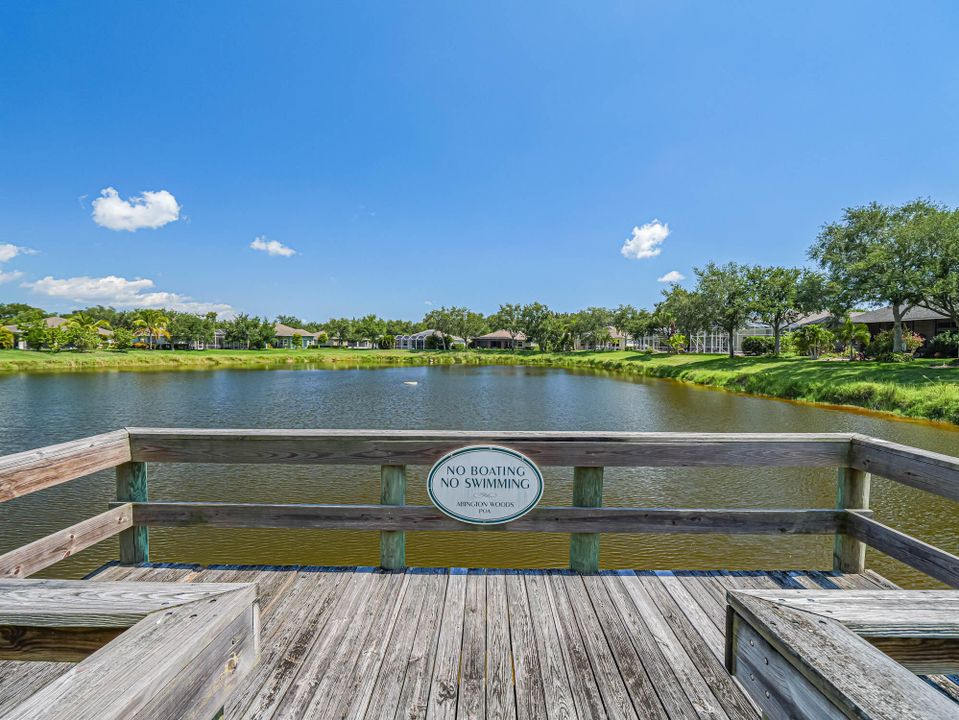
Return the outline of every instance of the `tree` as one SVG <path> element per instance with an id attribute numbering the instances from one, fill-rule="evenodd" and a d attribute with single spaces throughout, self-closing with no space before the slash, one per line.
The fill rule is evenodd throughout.
<path id="1" fill-rule="evenodd" d="M 516 338 L 523 330 L 524 323 L 522 315 L 522 307 L 517 304 L 501 304 L 496 312 L 489 319 L 489 324 L 496 330 L 504 330 L 510 335 L 512 348 L 515 350 Z"/>
<path id="2" fill-rule="evenodd" d="M 850 360 L 854 359 L 854 352 L 857 345 L 863 348 L 870 342 L 871 336 L 868 327 L 864 324 L 858 323 L 854 323 L 848 314 L 836 329 L 835 333 L 836 339 L 838 339 L 848 351 Z"/>
<path id="3" fill-rule="evenodd" d="M 537 344 L 541 350 L 546 351 L 549 347 L 556 334 L 555 315 L 546 305 L 537 302 L 523 305 L 520 312 L 521 331 L 526 335 L 529 342 Z"/>
<path id="4" fill-rule="evenodd" d="M 385 320 L 386 328 L 385 333 L 391 336 L 402 335 L 408 335 L 417 331 L 416 324 L 410 321 L 402 320 Z"/>
<path id="5" fill-rule="evenodd" d="M 81 352 L 93 350 L 100 346 L 101 342 L 100 329 L 109 329 L 109 323 L 105 320 L 97 319 L 83 312 L 79 312 L 71 315 L 64 329 L 66 333 L 68 342 Z"/>
<path id="6" fill-rule="evenodd" d="M 354 321 L 348 318 L 335 318 L 329 320 L 326 325 L 326 329 L 330 336 L 338 346 L 348 343 L 353 334 L 353 329 Z"/>
<path id="7" fill-rule="evenodd" d="M 808 287 L 821 285 L 821 278 L 818 274 L 796 268 L 755 266 L 747 272 L 753 295 L 753 312 L 757 318 L 772 328 L 774 340 L 774 355 L 780 355 L 782 329 L 808 313 L 822 309 L 822 299 L 803 290 Z"/>
<path id="8" fill-rule="evenodd" d="M 361 339 L 368 340 L 372 345 L 376 345 L 380 337 L 385 333 L 386 327 L 386 323 L 374 314 L 369 314 L 356 322 L 356 333 Z"/>
<path id="9" fill-rule="evenodd" d="M 679 353 L 687 346 L 687 338 L 683 335 L 679 333 L 676 333 L 669 338 L 667 343 L 672 353 Z"/>
<path id="10" fill-rule="evenodd" d="M 702 293 L 688 290 L 675 283 L 662 291 L 663 299 L 656 307 L 652 317 L 643 320 L 650 329 L 665 328 L 664 337 L 669 341 L 674 332 L 684 336 L 687 351 L 692 338 L 696 335 L 708 329 L 709 325 L 710 310 Z"/>
<path id="11" fill-rule="evenodd" d="M 576 313 L 572 317 L 572 332 L 583 344 L 590 345 L 597 349 L 610 339 L 609 327 L 612 320 L 611 312 L 605 308 L 599 307 L 590 307 Z"/>
<path id="12" fill-rule="evenodd" d="M 258 318 L 251 317 L 245 313 L 239 313 L 232 320 L 225 323 L 224 328 L 224 337 L 227 343 L 244 346 L 248 350 L 258 337 L 259 326 L 260 324 Z"/>
<path id="13" fill-rule="evenodd" d="M 132 331 L 124 327 L 113 329 L 112 344 L 114 349 L 120 351 L 126 351 L 131 347 L 134 336 Z"/>
<path id="14" fill-rule="evenodd" d="M 173 343 L 186 345 L 202 343 L 209 340 L 212 334 L 208 319 L 192 313 L 176 313 L 171 320 L 169 327 L 169 334 Z"/>
<path id="15" fill-rule="evenodd" d="M 13 349 L 15 342 L 15 337 L 12 331 L 4 327 L 0 326 L 0 349 Z"/>
<path id="16" fill-rule="evenodd" d="M 316 343 L 318 346 L 325 345 L 329 340 L 328 334 L 324 331 L 320 331 L 317 335 L 316 339 Z"/>
<path id="17" fill-rule="evenodd" d="M 809 324 L 801 327 L 792 334 L 793 339 L 799 352 L 808 355 L 814 359 L 818 358 L 822 353 L 829 349 L 835 339 L 832 333 L 827 328 L 820 324 Z"/>
<path id="18" fill-rule="evenodd" d="M 959 328 L 959 209 L 947 210 L 938 207 L 926 215 L 918 219 L 907 228 L 909 244 L 919 248 L 920 287 L 918 305 L 949 317 L 955 326 Z"/>
<path id="19" fill-rule="evenodd" d="M 0 324 L 4 325 L 11 324 L 16 325 L 25 324 L 41 320 L 47 316 L 47 313 L 43 310 L 24 303 L 0 303 Z"/>
<path id="20" fill-rule="evenodd" d="M 136 314 L 129 311 L 120 311 L 110 306 L 97 305 L 88 307 L 78 312 L 82 312 L 86 316 L 90 317 L 96 320 L 104 320 L 110 328 L 125 327 L 131 327 Z"/>
<path id="21" fill-rule="evenodd" d="M 752 308 L 752 299 L 748 278 L 748 267 L 732 262 L 719 266 L 711 262 L 703 268 L 695 268 L 697 279 L 697 292 L 701 294 L 710 317 L 714 324 L 727 334 L 730 359 L 735 356 L 735 333 L 747 324 Z"/>
<path id="22" fill-rule="evenodd" d="M 162 337 L 169 338 L 170 334 L 167 329 L 172 319 L 162 310 L 152 309 L 145 309 L 138 312 L 133 324 L 135 328 L 140 328 L 147 333 L 150 349 L 154 349 L 154 340 Z"/>
<path id="23" fill-rule="evenodd" d="M 302 328 L 305 324 L 302 320 L 295 316 L 289 315 L 278 315 L 276 319 L 277 323 L 283 324 L 293 328 Z"/>
<path id="24" fill-rule="evenodd" d="M 923 277 L 914 230 L 915 224 L 939 209 L 925 200 L 917 200 L 898 207 L 884 206 L 874 202 L 869 205 L 844 209 L 842 220 L 824 226 L 809 253 L 828 272 L 830 279 L 853 303 L 861 301 L 891 305 L 893 317 L 893 352 L 902 352 L 902 323 L 904 315 L 923 300 Z"/>
<path id="25" fill-rule="evenodd" d="M 640 317 L 642 311 L 638 310 L 633 305 L 621 305 L 611 312 L 611 321 L 612 325 L 624 340 L 637 337 L 637 329 L 642 325 L 639 321 Z"/>
<path id="26" fill-rule="evenodd" d="M 52 326 L 44 328 L 44 334 L 43 345 L 45 345 L 53 351 L 58 352 L 71 341 L 71 338 L 62 326 Z"/>
<path id="27" fill-rule="evenodd" d="M 449 350 L 449 337 L 454 334 L 456 327 L 456 308 L 447 308 L 444 306 L 437 309 L 431 310 L 424 318 L 424 323 L 430 328 L 435 330 L 440 333 L 436 341 L 441 349 L 445 350 Z"/>
<path id="28" fill-rule="evenodd" d="M 556 350 L 567 351 L 573 349 L 573 336 L 570 329 L 570 320 L 568 315 L 551 312 L 540 325 L 539 332 L 540 337 L 535 341 L 539 343 L 540 350 L 546 352 Z"/>
<path id="29" fill-rule="evenodd" d="M 29 349 L 39 350 L 47 344 L 47 334 L 48 328 L 44 319 L 39 319 L 18 326 L 21 332 L 21 336 L 26 343 Z"/>
<path id="30" fill-rule="evenodd" d="M 451 308 L 452 330 L 453 335 L 462 337 L 467 346 L 476 338 L 488 332 L 489 328 L 486 318 L 480 313 L 472 311 L 465 307 L 456 307 Z"/>
<path id="31" fill-rule="evenodd" d="M 255 348 L 266 348 L 275 345 L 276 339 L 276 333 L 275 324 L 266 318 L 253 318 L 251 342 Z"/>

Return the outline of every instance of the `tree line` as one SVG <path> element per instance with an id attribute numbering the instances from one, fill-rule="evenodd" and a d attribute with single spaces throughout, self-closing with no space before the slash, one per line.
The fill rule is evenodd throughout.
<path id="1" fill-rule="evenodd" d="M 959 328 L 959 210 L 921 199 L 896 206 L 876 203 L 845 209 L 839 219 L 823 226 L 807 254 L 818 268 L 709 263 L 694 270 L 695 284 L 689 290 L 676 283 L 663 290 L 661 299 L 650 310 L 623 304 L 615 308 L 591 307 L 572 313 L 554 311 L 543 303 L 503 304 L 489 316 L 462 306 L 431 308 L 419 322 L 384 319 L 372 314 L 357 318 L 333 318 L 323 322 L 303 320 L 291 315 L 278 315 L 276 322 L 318 334 L 320 341 L 343 345 L 363 340 L 380 347 L 393 347 L 394 337 L 433 328 L 441 333 L 435 341 L 447 349 L 455 337 L 467 344 L 493 330 L 504 330 L 514 341 L 522 335 L 545 351 L 606 346 L 611 340 L 611 328 L 623 336 L 634 338 L 656 334 L 673 349 L 688 349 L 693 336 L 711 330 L 727 334 L 729 351 L 733 355 L 735 334 L 752 322 L 764 323 L 773 330 L 773 353 L 780 353 L 783 330 L 807 314 L 829 311 L 839 334 L 861 338 L 862 328 L 850 327 L 849 312 L 864 305 L 890 305 L 893 318 L 892 348 L 895 353 L 908 349 L 902 326 L 908 311 L 919 306 L 940 313 Z M 41 328 L 44 311 L 26 304 L 0 304 L 0 322 L 27 328 L 27 343 L 55 347 L 69 343 L 81 348 L 97 343 L 100 328 L 111 328 L 115 345 L 123 346 L 134 337 L 145 336 L 149 345 L 209 343 L 220 328 L 228 345 L 250 348 L 266 347 L 275 341 L 274 321 L 242 313 L 224 321 L 209 313 L 204 315 L 160 309 L 125 311 L 99 305 L 74 312 L 68 325 L 60 329 Z"/>

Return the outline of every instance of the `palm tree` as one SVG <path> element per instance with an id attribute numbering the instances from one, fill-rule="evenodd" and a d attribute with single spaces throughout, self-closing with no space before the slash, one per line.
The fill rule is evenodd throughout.
<path id="1" fill-rule="evenodd" d="M 101 329 L 110 329 L 110 323 L 105 320 L 97 320 L 85 313 L 81 312 L 76 312 L 68 317 L 68 327 L 84 331 L 95 332 Z"/>
<path id="2" fill-rule="evenodd" d="M 169 339 L 170 335 L 167 328 L 171 320 L 162 310 L 147 309 L 139 311 L 138 316 L 134 321 L 134 326 L 143 329 L 147 334 L 149 341 L 150 349 L 154 349 L 154 338 L 165 337 Z"/>
<path id="3" fill-rule="evenodd" d="M 871 336 L 867 326 L 864 324 L 854 323 L 848 314 L 847 314 L 842 322 L 835 331 L 836 336 L 849 352 L 849 360 L 854 359 L 856 346 L 863 348 L 870 342 Z"/>
<path id="4" fill-rule="evenodd" d="M 66 325 L 66 329 L 72 336 L 72 341 L 76 348 L 82 351 L 98 347 L 100 343 L 100 329 L 110 329 L 110 324 L 105 320 L 98 320 L 83 312 L 77 312 L 70 316 Z"/>

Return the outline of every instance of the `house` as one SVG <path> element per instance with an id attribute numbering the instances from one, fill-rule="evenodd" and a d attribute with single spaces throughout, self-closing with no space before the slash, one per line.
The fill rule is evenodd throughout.
<path id="1" fill-rule="evenodd" d="M 276 341 L 274 345 L 277 348 L 291 348 L 295 347 L 293 341 L 294 336 L 299 335 L 302 340 L 302 347 L 304 348 L 316 345 L 318 334 L 304 329 L 294 328 L 277 322 L 274 326 L 275 337 Z"/>
<path id="2" fill-rule="evenodd" d="M 174 341 L 174 347 L 178 349 L 199 350 L 222 349 L 225 347 L 225 330 L 217 328 L 214 331 L 212 340 L 193 340 L 188 342 L 178 341 Z"/>
<path id="3" fill-rule="evenodd" d="M 613 326 L 606 327 L 607 336 L 598 341 L 576 337 L 574 340 L 574 350 L 619 350 L 634 349 L 639 346 L 639 340 L 619 331 Z"/>
<path id="4" fill-rule="evenodd" d="M 16 325 L 3 326 L 14 334 L 14 349 L 27 350 L 26 340 L 22 337 L 23 331 Z M 43 321 L 48 328 L 59 327 L 63 326 L 69 323 L 69 319 L 58 316 L 45 317 Z M 107 343 L 114 333 L 111 330 L 104 328 L 97 328 L 98 333 Z"/>
<path id="5" fill-rule="evenodd" d="M 928 340 L 933 338 L 940 333 L 955 329 L 955 326 L 947 315 L 920 307 L 913 307 L 903 315 L 903 327 L 916 333 Z M 891 305 L 886 307 L 853 315 L 852 320 L 857 323 L 865 324 L 873 336 L 882 331 L 892 329 L 894 323 Z"/>
<path id="6" fill-rule="evenodd" d="M 711 354 L 729 354 L 729 336 L 725 331 L 715 327 L 707 331 L 697 333 L 686 339 L 688 351 L 692 353 Z M 671 349 L 666 337 L 657 334 L 653 334 L 626 341 L 625 348 L 641 351 L 648 350 L 660 352 L 670 351 Z M 743 328 L 735 332 L 733 338 L 733 352 L 739 355 L 742 351 L 742 342 L 746 337 L 763 336 L 771 337 L 773 333 L 772 328 L 762 323 L 754 322 L 748 324 Z"/>
<path id="7" fill-rule="evenodd" d="M 418 350 L 424 350 L 433 347 L 441 347 L 443 337 L 448 348 L 455 344 L 465 345 L 464 339 L 460 337 L 446 334 L 434 329 L 429 329 L 420 332 L 408 335 L 397 335 L 395 338 L 395 349 Z M 438 345 L 433 345 L 434 342 L 438 342 Z M 436 337 L 436 341 L 430 339 Z"/>
<path id="8" fill-rule="evenodd" d="M 524 333 L 518 332 L 512 335 L 506 330 L 502 329 L 474 338 L 472 342 L 473 347 L 477 348 L 494 349 L 527 349 L 533 346 Z"/>

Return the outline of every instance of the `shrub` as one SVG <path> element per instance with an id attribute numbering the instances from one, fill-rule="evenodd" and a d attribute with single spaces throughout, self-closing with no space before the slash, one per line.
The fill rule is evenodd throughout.
<path id="1" fill-rule="evenodd" d="M 744 355 L 754 356 L 770 354 L 774 353 L 775 342 L 773 337 L 767 336 L 749 336 L 742 339 L 742 351 Z"/>
<path id="2" fill-rule="evenodd" d="M 460 342 L 456 342 L 451 344 L 450 348 L 451 350 L 462 351 L 466 350 L 466 346 L 465 343 Z"/>
<path id="3" fill-rule="evenodd" d="M 377 346 L 381 349 L 392 349 L 395 344 L 395 339 L 393 335 L 384 334 L 379 337 L 377 341 Z"/>
<path id="4" fill-rule="evenodd" d="M 930 357 L 954 357 L 959 355 L 959 331 L 953 331 L 942 332 L 938 334 L 922 348 L 922 355 Z"/>
<path id="5" fill-rule="evenodd" d="M 444 341 L 443 337 L 436 335 L 431 335 L 426 338 L 425 344 L 425 348 L 429 350 L 439 350 L 444 349 Z"/>
<path id="6" fill-rule="evenodd" d="M 1 326 L 0 327 L 0 349 L 10 349 L 14 347 L 15 339 L 13 332 Z"/>
<path id="7" fill-rule="evenodd" d="M 780 353 L 784 355 L 794 355 L 799 353 L 796 342 L 795 333 L 792 331 L 782 333 L 780 340 Z"/>
<path id="8" fill-rule="evenodd" d="M 876 358 L 877 362 L 890 363 L 900 363 L 912 361 L 914 358 L 912 354 L 908 353 L 895 353 L 890 351 L 879 354 Z"/>
<path id="9" fill-rule="evenodd" d="M 820 324 L 810 324 L 802 327 L 792 333 L 794 343 L 799 353 L 808 355 L 813 358 L 817 358 L 824 352 L 831 350 L 835 342 L 834 334 Z"/>
<path id="10" fill-rule="evenodd" d="M 112 344 L 114 349 L 120 351 L 126 351 L 131 346 L 133 338 L 133 332 L 125 328 L 119 327 L 114 330 L 112 338 Z"/>
<path id="11" fill-rule="evenodd" d="M 148 344 L 143 342 L 136 342 L 132 344 L 132 348 L 135 349 L 148 349 Z"/>
<path id="12" fill-rule="evenodd" d="M 686 349 L 687 339 L 685 335 L 677 333 L 674 333 L 667 338 L 667 342 L 671 353 L 679 353 Z"/>
<path id="13" fill-rule="evenodd" d="M 873 337 L 872 341 L 865 347 L 865 356 L 878 359 L 881 355 L 892 353 L 893 339 L 893 332 L 891 329 L 882 331 Z M 906 350 L 909 354 L 913 353 L 923 345 L 923 337 L 907 329 L 903 329 L 903 340 Z"/>

